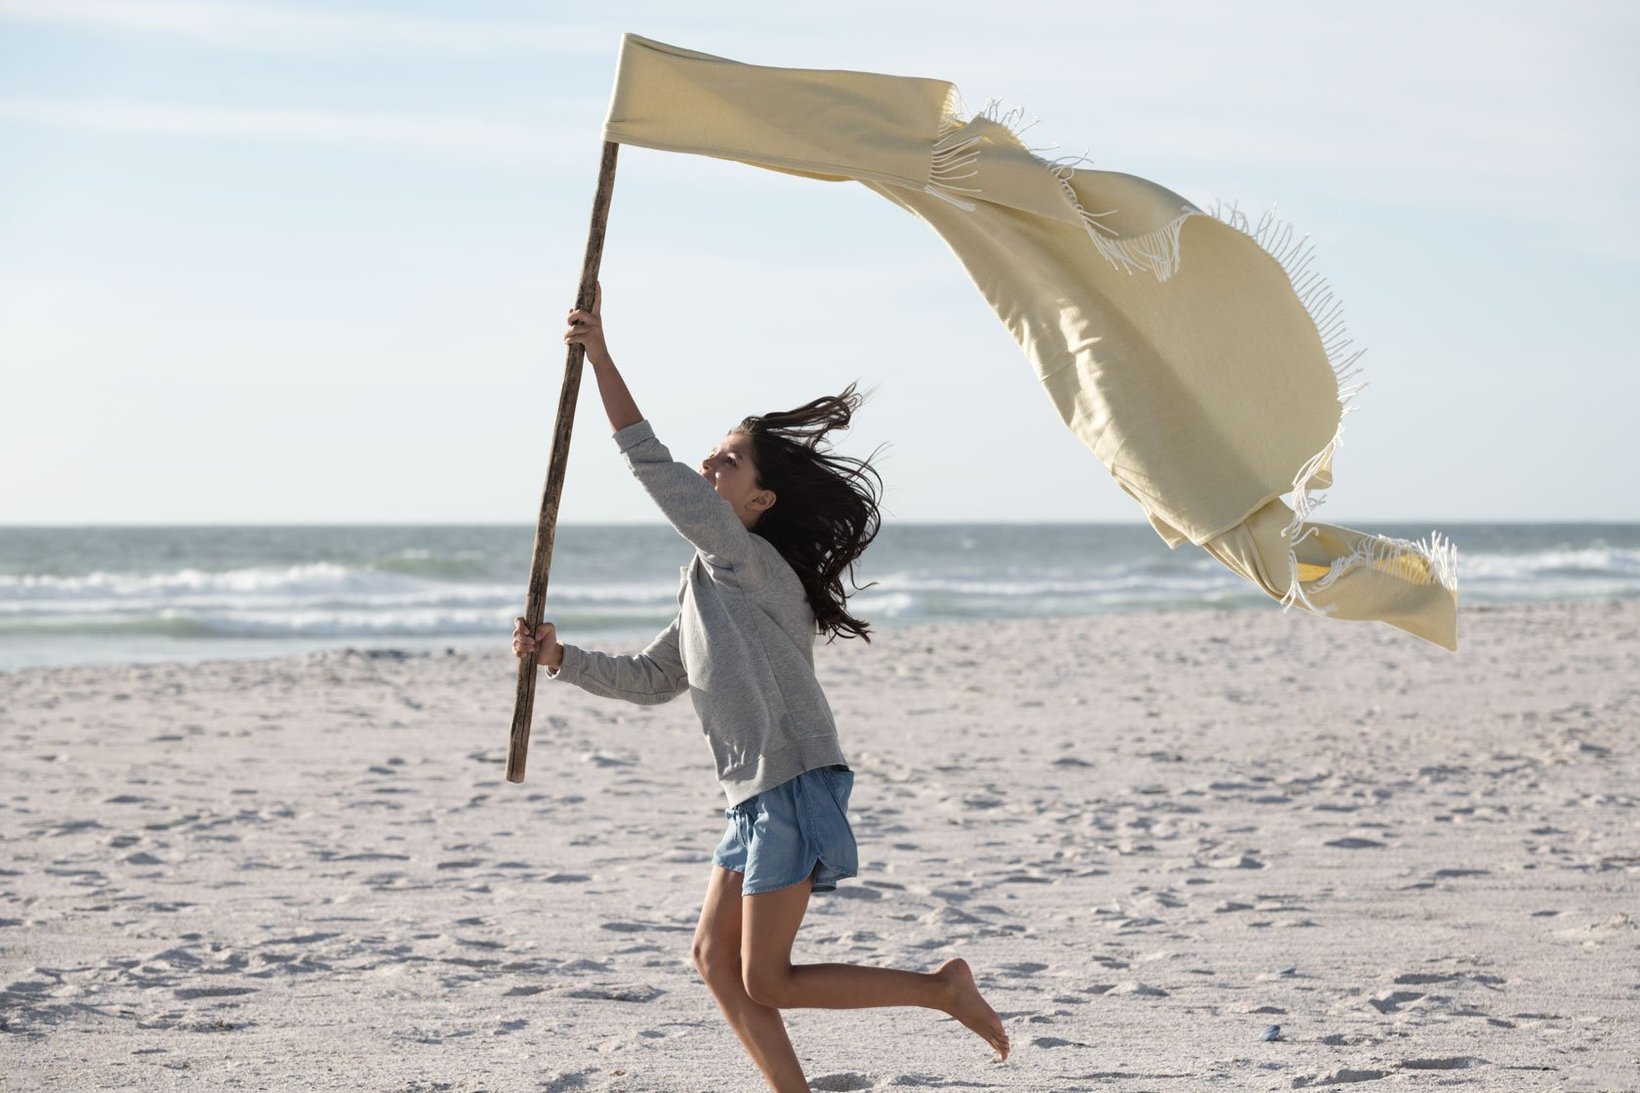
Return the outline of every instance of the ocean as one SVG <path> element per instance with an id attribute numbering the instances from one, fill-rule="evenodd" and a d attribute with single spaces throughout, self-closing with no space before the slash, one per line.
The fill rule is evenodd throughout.
<path id="1" fill-rule="evenodd" d="M 513 620 L 523 609 L 534 528 L 519 526 L 0 527 L 0 671 L 35 666 L 274 656 L 340 647 L 417 650 L 507 648 Z M 1145 525 L 890 524 L 862 559 L 850 611 L 882 629 L 931 623 L 1154 610 L 1279 610 L 1278 606 L 1192 547 L 1171 551 Z M 1640 524 L 1442 524 L 1459 548 L 1461 605 L 1640 598 Z M 690 548 L 665 525 L 559 527 L 546 616 L 558 624 L 561 640 L 616 647 L 633 644 L 661 629 L 675 612 L 678 571 Z M 1423 538 L 1431 527 L 1370 524 L 1373 530 L 1400 537 Z"/>

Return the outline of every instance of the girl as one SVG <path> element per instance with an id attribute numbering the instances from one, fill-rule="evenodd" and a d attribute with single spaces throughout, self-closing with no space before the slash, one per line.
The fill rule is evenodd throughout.
<path id="1" fill-rule="evenodd" d="M 846 813 L 854 775 L 845 763 L 830 710 L 812 667 L 816 635 L 868 637 L 868 624 L 848 614 L 842 579 L 878 530 L 877 477 L 869 463 L 822 452 L 817 446 L 831 431 L 846 427 L 862 400 L 852 387 L 787 412 L 748 417 L 711 449 L 697 471 L 673 460 L 639 412 L 606 347 L 597 296 L 592 311 L 570 310 L 565 342 L 584 345 L 618 446 L 634 474 L 674 528 L 696 549 L 684 577 L 678 617 L 637 656 L 612 656 L 559 643 L 551 622 L 529 635 L 523 617 L 515 625 L 513 651 L 528 658 L 539 644 L 547 675 L 605 697 L 655 705 L 689 691 L 714 754 L 718 778 L 730 804 L 693 943 L 693 963 L 775 1093 L 809 1090 L 778 1011 L 794 1007 L 841 1008 L 921 1006 L 946 1012 L 979 1035 L 1005 1059 L 1010 1044 L 1000 1018 L 980 995 L 966 961 L 953 958 L 931 974 L 837 963 L 792 965 L 790 950 L 812 892 L 828 892 L 857 871 L 856 844 Z"/>

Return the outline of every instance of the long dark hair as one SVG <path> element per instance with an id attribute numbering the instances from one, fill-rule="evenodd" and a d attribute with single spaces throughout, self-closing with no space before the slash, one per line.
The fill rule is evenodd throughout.
<path id="1" fill-rule="evenodd" d="M 827 434 L 847 427 L 863 401 L 852 382 L 840 395 L 821 397 L 795 409 L 745 418 L 735 430 L 751 438 L 758 487 L 776 493 L 776 503 L 763 513 L 752 530 L 770 542 L 793 568 L 803 584 L 820 632 L 835 637 L 861 637 L 869 642 L 869 624 L 847 613 L 844 573 L 858 591 L 852 567 L 880 529 L 881 478 L 868 461 L 834 454 L 818 447 Z"/>

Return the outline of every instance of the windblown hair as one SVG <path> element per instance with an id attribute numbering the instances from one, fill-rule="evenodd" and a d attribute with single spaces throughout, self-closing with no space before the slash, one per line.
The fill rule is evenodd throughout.
<path id="1" fill-rule="evenodd" d="M 855 590 L 862 588 L 854 579 L 853 565 L 879 532 L 882 482 L 868 461 L 822 451 L 818 445 L 832 431 L 846 428 L 863 401 L 852 382 L 840 395 L 822 397 L 790 411 L 746 417 L 734 431 L 751 438 L 758 487 L 776 493 L 776 503 L 763 513 L 752 530 L 770 542 L 793 568 L 803 584 L 820 632 L 829 634 L 828 642 L 839 636 L 869 639 L 869 624 L 847 613 L 843 577 L 846 573 Z"/>

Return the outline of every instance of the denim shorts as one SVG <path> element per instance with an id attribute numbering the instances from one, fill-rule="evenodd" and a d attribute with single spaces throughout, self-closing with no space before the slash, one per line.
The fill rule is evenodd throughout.
<path id="1" fill-rule="evenodd" d="M 728 827 L 712 858 L 716 865 L 743 874 L 742 895 L 751 895 L 778 890 L 810 879 L 814 893 L 834 891 L 839 879 L 858 875 L 857 844 L 846 814 L 855 775 L 846 765 L 815 768 L 725 810 Z"/>

